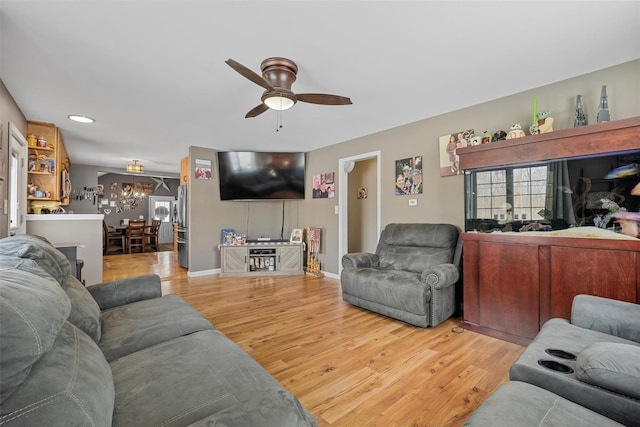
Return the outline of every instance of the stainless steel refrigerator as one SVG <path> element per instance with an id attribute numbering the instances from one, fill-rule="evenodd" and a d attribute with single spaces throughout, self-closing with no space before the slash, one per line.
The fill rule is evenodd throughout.
<path id="1" fill-rule="evenodd" d="M 182 185 L 178 187 L 178 196 L 176 206 L 177 237 L 178 255 L 178 260 L 181 266 L 188 269 L 188 247 L 189 233 L 188 226 L 189 222 L 188 207 L 188 185 Z"/>

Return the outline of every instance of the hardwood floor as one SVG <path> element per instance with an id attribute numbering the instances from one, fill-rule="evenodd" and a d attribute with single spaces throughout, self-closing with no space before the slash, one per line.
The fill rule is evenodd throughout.
<path id="1" fill-rule="evenodd" d="M 320 426 L 460 426 L 475 408 L 500 384 L 507 380 L 509 368 L 525 348 L 517 345 L 468 331 L 455 332 L 460 321 L 451 319 L 434 328 L 419 328 L 360 309 L 342 301 L 339 281 L 334 279 L 293 276 L 238 278 L 220 278 L 216 275 L 190 278 L 178 264 L 176 252 L 104 256 L 104 281 L 153 272 L 162 277 L 163 294 L 174 293 L 180 295 L 255 359 L 285 387 L 291 391 L 316 418 Z"/>

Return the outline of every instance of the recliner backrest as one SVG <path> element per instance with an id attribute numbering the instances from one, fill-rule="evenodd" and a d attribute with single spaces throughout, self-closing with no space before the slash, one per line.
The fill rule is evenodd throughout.
<path id="1" fill-rule="evenodd" d="M 381 268 L 416 272 L 420 273 L 426 269 L 436 265 L 452 262 L 458 240 L 459 232 L 457 228 L 450 224 L 396 223 L 387 225 L 381 234 L 376 251 L 379 258 L 379 264 Z"/>

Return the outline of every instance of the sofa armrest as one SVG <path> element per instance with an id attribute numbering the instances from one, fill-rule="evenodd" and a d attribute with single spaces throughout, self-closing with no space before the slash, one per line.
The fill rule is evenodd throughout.
<path id="1" fill-rule="evenodd" d="M 150 274 L 101 283 L 86 288 L 91 294 L 98 304 L 101 310 L 119 306 L 143 300 L 157 298 L 162 296 L 161 283 L 159 275 L 154 274 Z"/>
<path id="2" fill-rule="evenodd" d="M 421 280 L 430 285 L 434 289 L 441 289 L 453 285 L 459 280 L 460 274 L 460 268 L 453 264 L 447 263 L 431 267 L 423 271 L 421 275 Z"/>
<path id="3" fill-rule="evenodd" d="M 379 265 L 379 260 L 378 255 L 369 253 L 360 252 L 356 253 L 345 254 L 342 259 L 342 264 L 345 269 L 359 268 L 378 267 Z"/>
<path id="4" fill-rule="evenodd" d="M 580 327 L 612 335 L 637 342 L 640 342 L 640 305 L 632 303 L 589 295 L 578 295 L 574 297 L 571 316 L 571 323 Z"/>

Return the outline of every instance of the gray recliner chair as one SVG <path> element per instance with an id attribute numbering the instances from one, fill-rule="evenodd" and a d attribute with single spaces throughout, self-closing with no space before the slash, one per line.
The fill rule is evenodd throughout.
<path id="1" fill-rule="evenodd" d="M 341 281 L 343 300 L 359 307 L 421 327 L 435 326 L 450 317 L 455 312 L 455 285 L 460 276 L 460 268 L 461 244 L 458 238 L 459 232 L 455 226 L 448 224 L 405 224 L 395 223 L 387 225 L 381 234 L 375 254 L 367 253 L 351 253 L 343 256 L 342 263 Z"/>

